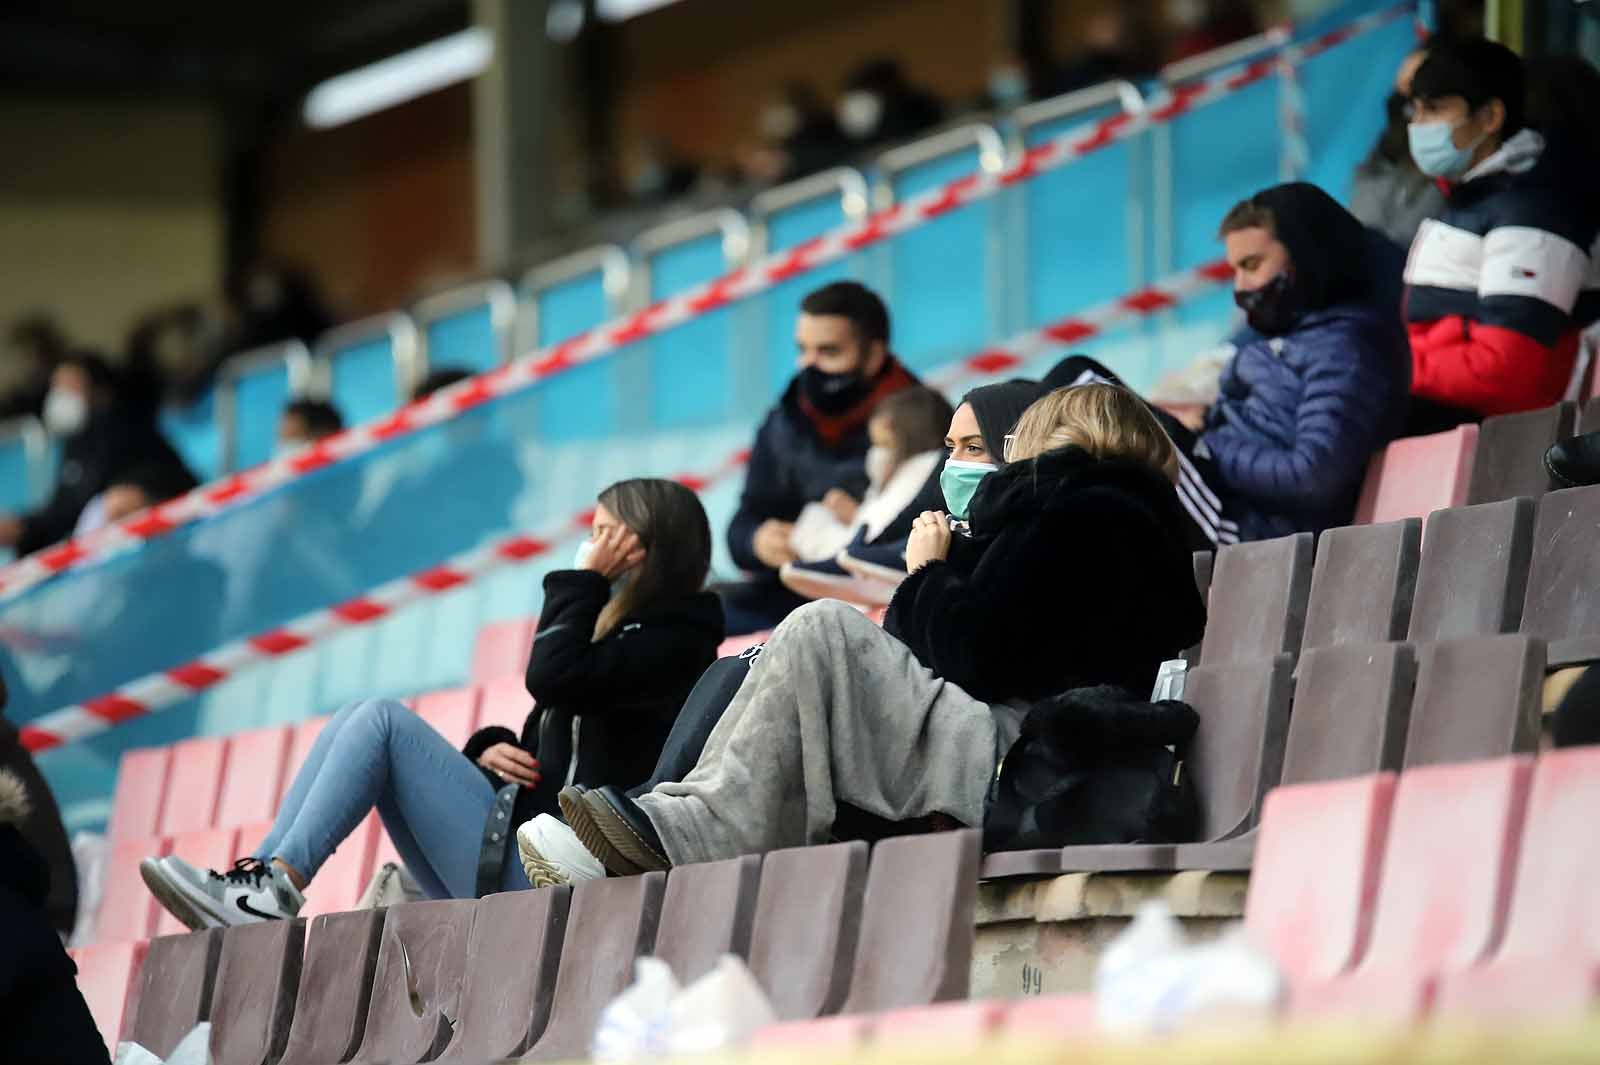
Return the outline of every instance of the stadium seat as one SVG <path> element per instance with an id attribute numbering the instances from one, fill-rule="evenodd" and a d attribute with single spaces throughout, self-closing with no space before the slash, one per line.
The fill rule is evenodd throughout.
<path id="1" fill-rule="evenodd" d="M 476 1063 L 513 1057 L 522 1054 L 548 1023 L 572 891 L 563 886 L 540 890 L 487 895 L 478 904 L 467 953 L 467 966 L 461 990 L 460 1015 L 454 1038 L 438 1060 Z M 571 964 L 580 965 L 584 961 L 574 956 Z"/>
<path id="2" fill-rule="evenodd" d="M 164 835 L 174 835 L 206 829 L 213 827 L 227 761 L 227 740 L 222 737 L 202 737 L 178 741 L 172 747 L 172 761 L 163 803 L 159 832 Z"/>
<path id="3" fill-rule="evenodd" d="M 478 903 L 469 899 L 446 899 L 391 906 L 387 909 L 374 973 L 363 1042 L 353 1061 L 405 1065 L 431 1060 L 441 1052 L 452 1037 L 452 1020 L 460 1016 L 459 1006 L 470 936 Z"/>
<path id="4" fill-rule="evenodd" d="M 1596 530 L 1600 528 L 1600 486 L 1556 491 L 1540 499 L 1533 539 L 1533 556 L 1521 618 L 1521 632 L 1549 641 L 1549 666 L 1556 668 L 1600 659 L 1600 551 L 1596 545 Z"/>
<path id="5" fill-rule="evenodd" d="M 1397 779 L 1395 773 L 1385 772 L 1344 780 L 1326 780 L 1275 789 L 1265 802 L 1245 912 L 1245 927 L 1250 940 L 1275 958 L 1292 984 L 1325 982 L 1352 968 L 1366 950 Z"/>
<path id="6" fill-rule="evenodd" d="M 348 1061 L 363 1039 L 385 910 L 364 910 L 330 914 L 316 918 L 310 923 L 292 1021 L 281 1065 L 326 1065 Z"/>
<path id="7" fill-rule="evenodd" d="M 210 1008 L 212 1065 L 268 1065 L 280 1058 L 289 1033 L 301 971 L 307 922 L 296 919 L 237 926 L 223 932 L 215 985 Z"/>
<path id="8" fill-rule="evenodd" d="M 159 908 L 154 897 L 145 886 L 138 871 L 139 862 L 147 857 L 158 857 L 167 854 L 168 841 L 160 836 L 143 839 L 121 839 L 113 842 L 105 864 L 105 881 L 95 928 L 96 942 L 103 943 L 145 940 L 153 934 Z"/>
<path id="9" fill-rule="evenodd" d="M 505 677 L 523 677 L 526 672 L 537 623 L 536 618 L 488 624 L 479 631 L 475 646 L 471 670 L 471 679 L 480 683 L 498 680 Z"/>
<path id="10" fill-rule="evenodd" d="M 1393 804 L 1368 950 L 1352 971 L 1325 981 L 1304 981 L 1292 990 L 1292 1011 L 1302 1018 L 1349 1018 L 1371 1026 L 1415 1023 L 1429 1010 L 1436 973 L 1467 967 L 1485 957 L 1499 940 L 1507 909 L 1533 761 L 1529 756 L 1517 756 L 1498 760 L 1407 769 L 1401 777 Z"/>
<path id="11" fill-rule="evenodd" d="M 482 683 L 479 713 L 479 728 L 500 725 L 520 734 L 524 723 L 534 704 L 532 698 L 527 691 L 524 678 L 520 674 Z"/>
<path id="12" fill-rule="evenodd" d="M 374 811 L 338 847 L 317 873 L 305 891 L 306 902 L 300 915 L 307 918 L 352 909 L 360 899 L 375 868 L 375 856 L 381 825 Z"/>
<path id="13" fill-rule="evenodd" d="M 863 902 L 858 945 L 847 998 L 840 1012 L 861 1013 L 964 999 L 968 993 L 975 926 L 976 887 L 980 853 L 980 833 L 976 828 L 888 838 L 874 846 Z"/>
<path id="14" fill-rule="evenodd" d="M 838 1012 L 847 997 L 860 927 L 861 903 L 867 874 L 868 846 L 861 841 L 775 851 L 764 856 L 750 949 L 750 969 L 767 994 L 779 1021 L 799 1021 Z"/>
<path id="15" fill-rule="evenodd" d="M 166 853 L 178 857 L 200 869 L 227 870 L 237 856 L 237 829 L 204 829 L 169 837 Z M 158 909 L 156 926 L 152 934 L 158 936 L 180 935 L 190 930 L 183 923 L 163 909 Z M 136 869 L 133 876 L 138 879 Z"/>
<path id="16" fill-rule="evenodd" d="M 1418 645 L 1445 640 L 1514 632 L 1520 619 L 1530 563 L 1535 507 L 1530 499 L 1513 499 L 1494 503 L 1437 511 L 1427 519 L 1407 639 Z"/>
<path id="17" fill-rule="evenodd" d="M 1193 565 L 1197 589 L 1203 602 L 1208 602 L 1215 563 L 1214 552 L 1202 551 L 1193 554 Z M 1202 644 L 1198 643 L 1195 646 L 1186 650 L 1183 657 L 1190 663 L 1198 663 Z"/>
<path id="18" fill-rule="evenodd" d="M 1393 441 L 1371 461 L 1355 517 L 1357 524 L 1384 523 L 1410 518 L 1424 518 L 1437 510 L 1466 504 L 1479 435 L 1478 425 L 1465 425 L 1447 432 L 1428 436 L 1403 438 Z"/>
<path id="19" fill-rule="evenodd" d="M 711 971 L 720 957 L 729 953 L 744 959 L 748 955 L 762 862 L 756 854 L 721 861 L 677 866 L 669 872 L 653 954 L 669 964 L 680 983 L 686 985 Z"/>
<path id="20" fill-rule="evenodd" d="M 126 1037 L 163 1059 L 170 1055 L 180 1041 L 200 1022 L 208 1019 L 222 936 L 221 929 L 151 939 L 139 975 Z"/>
<path id="21" fill-rule="evenodd" d="M 1474 638 L 1424 646 L 1419 652 L 1417 682 L 1405 744 L 1404 769 L 1491 758 L 1537 750 L 1541 728 L 1540 701 L 1544 670 L 1543 642 L 1516 635 Z"/>
<path id="22" fill-rule="evenodd" d="M 1330 529 L 1323 533 L 1317 546 L 1307 609 L 1302 651 L 1345 644 L 1368 644 L 1403 639 L 1409 621 L 1419 560 L 1422 526 L 1420 519 L 1408 518 L 1397 522 Z"/>
<path id="23" fill-rule="evenodd" d="M 98 1029 L 109 1050 L 114 1051 L 120 1039 L 135 983 L 145 954 L 146 942 L 101 943 L 74 949 L 70 953 L 78 969 L 77 984 L 84 997 Z"/>
<path id="24" fill-rule="evenodd" d="M 220 829 L 271 820 L 275 814 L 283 787 L 283 773 L 293 734 L 291 727 L 281 726 L 234 735 L 228 740 L 227 764 L 232 769 L 224 775 L 214 823 Z"/>
<path id="25" fill-rule="evenodd" d="M 1600 807 L 1600 748 L 1587 746 L 1542 754 L 1535 767 L 1505 937 L 1492 959 L 1467 969 L 1444 975 L 1439 991 L 1438 1012 L 1464 1019 L 1500 1018 L 1527 1023 L 1534 1019 L 1578 1019 L 1590 1011 L 1600 993 L 1600 912 L 1595 905 L 1595 889 L 1600 880 L 1600 836 L 1594 830 L 1594 818 Z"/>
<path id="26" fill-rule="evenodd" d="M 416 713 L 456 748 L 461 749 L 478 725 L 480 691 L 475 686 L 427 693 L 416 698 L 414 708 Z"/>
<path id="27" fill-rule="evenodd" d="M 1481 425 L 1467 501 L 1470 505 L 1519 497 L 1538 498 L 1552 487 L 1543 462 L 1544 453 L 1555 441 L 1572 434 L 1576 415 L 1575 403 L 1563 402 L 1540 410 L 1489 417 Z"/>
<path id="28" fill-rule="evenodd" d="M 172 754 L 170 747 L 132 749 L 124 753 L 120 759 L 108 826 L 108 837 L 112 842 L 132 838 L 146 838 L 160 834 L 160 825 Z"/>
<path id="29" fill-rule="evenodd" d="M 1600 432 L 1600 396 L 1593 395 L 1593 388 L 1596 378 L 1595 368 L 1591 366 L 1590 384 L 1591 393 L 1584 406 L 1581 413 L 1578 426 L 1578 432 L 1583 434 Z"/>
<path id="30" fill-rule="evenodd" d="M 1307 533 L 1277 539 L 1225 547 L 1217 553 L 1210 595 L 1210 606 L 1200 657 L 1203 667 L 1269 661 L 1282 653 L 1298 653 L 1303 629 L 1312 570 L 1313 538 Z"/>
<path id="31" fill-rule="evenodd" d="M 601 1009 L 633 981 L 635 959 L 652 951 L 667 875 L 655 871 L 641 876 L 590 881 L 574 885 L 548 1025 L 522 1060 L 569 1060 L 587 1055 Z"/>
<path id="32" fill-rule="evenodd" d="M 312 747 L 330 718 L 324 716 L 308 719 L 294 726 L 285 762 L 278 802 L 280 804 L 291 786 L 299 769 L 304 765 Z"/>

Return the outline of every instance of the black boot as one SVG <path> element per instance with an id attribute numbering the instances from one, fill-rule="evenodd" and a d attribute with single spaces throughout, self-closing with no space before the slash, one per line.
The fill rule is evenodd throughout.
<path id="1" fill-rule="evenodd" d="M 1546 452 L 1544 460 L 1546 468 L 1555 483 L 1562 488 L 1579 487 L 1600 484 L 1600 432 L 1591 432 L 1559 441 Z"/>

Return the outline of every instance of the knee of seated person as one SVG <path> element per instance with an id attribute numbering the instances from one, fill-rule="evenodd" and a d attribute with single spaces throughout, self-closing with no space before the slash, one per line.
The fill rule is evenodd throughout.
<path id="1" fill-rule="evenodd" d="M 392 715 L 398 712 L 409 714 L 410 710 L 402 703 L 397 700 L 389 698 L 374 698 L 361 701 L 355 705 L 352 712 L 353 716 L 367 722 L 385 732 L 389 729 Z"/>
<path id="2" fill-rule="evenodd" d="M 851 605 L 838 600 L 823 599 L 808 603 L 794 610 L 773 633 L 772 642 L 776 642 L 784 632 L 824 629 L 843 629 L 847 631 L 876 627 L 863 613 Z"/>

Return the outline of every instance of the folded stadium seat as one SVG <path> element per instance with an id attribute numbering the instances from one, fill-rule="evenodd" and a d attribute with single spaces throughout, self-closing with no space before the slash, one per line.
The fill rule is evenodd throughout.
<path id="1" fill-rule="evenodd" d="M 305 891 L 306 902 L 300 915 L 308 918 L 352 909 L 360 899 L 375 868 L 375 858 L 382 827 L 374 811 L 343 841 L 318 872 Z"/>
<path id="2" fill-rule="evenodd" d="M 1600 432 L 1600 396 L 1594 395 L 1592 390 L 1595 380 L 1594 367 L 1591 367 L 1591 375 L 1590 380 L 1591 390 L 1590 395 L 1582 409 L 1579 420 L 1578 432 L 1583 434 Z"/>
<path id="3" fill-rule="evenodd" d="M 166 853 L 179 857 L 200 869 L 227 870 L 238 855 L 236 829 L 204 829 L 169 837 Z M 179 935 L 189 931 L 188 927 L 163 909 L 159 909 L 153 936 Z"/>
<path id="4" fill-rule="evenodd" d="M 1473 504 L 1520 497 L 1538 498 L 1552 486 L 1543 461 L 1544 454 L 1553 443 L 1571 434 L 1575 423 L 1576 404 L 1563 402 L 1540 410 L 1489 417 L 1481 425 L 1467 502 Z"/>
<path id="5" fill-rule="evenodd" d="M 1600 994 L 1600 911 L 1594 904 L 1595 885 L 1600 881 L 1600 838 L 1594 830 L 1594 816 L 1600 808 L 1600 748 L 1587 746 L 1542 754 L 1535 767 L 1505 937 L 1495 955 L 1487 962 L 1443 976 L 1436 1009 L 1441 1016 L 1516 1021 L 1578 1019 L 1590 1012 Z"/>
<path id="6" fill-rule="evenodd" d="M 1291 1011 L 1300 1018 L 1335 1018 L 1382 1026 L 1413 1024 L 1430 1008 L 1436 974 L 1468 966 L 1487 956 L 1500 939 L 1509 900 L 1533 762 L 1529 755 L 1495 760 L 1407 769 L 1402 775 L 1394 797 L 1368 949 L 1354 969 L 1326 981 L 1304 981 L 1291 988 Z"/>
<path id="7" fill-rule="evenodd" d="M 352 1061 L 409 1065 L 435 1058 L 452 1038 L 452 1020 L 460 1016 L 459 1007 L 469 939 L 477 907 L 475 899 L 422 901 L 387 908 L 372 985 L 363 1041 Z"/>
<path id="8" fill-rule="evenodd" d="M 1533 556 L 1521 618 L 1521 632 L 1548 640 L 1551 669 L 1600 660 L 1600 543 L 1595 535 L 1600 526 L 1600 485 L 1553 492 L 1540 499 L 1533 539 Z"/>
<path id="9" fill-rule="evenodd" d="M 868 866 L 868 846 L 861 841 L 772 851 L 764 856 L 749 955 L 750 969 L 768 996 L 779 1021 L 800 1021 L 838 1012 L 847 997 L 860 929 L 862 900 Z"/>
<path id="10" fill-rule="evenodd" d="M 1325 530 L 1317 545 L 1301 651 L 1344 644 L 1368 644 L 1403 639 L 1409 622 L 1420 555 L 1422 521 L 1414 517 L 1395 522 Z"/>
<path id="11" fill-rule="evenodd" d="M 1255 863 L 1246 900 L 1244 926 L 1251 941 L 1274 957 L 1293 986 L 1326 982 L 1351 969 L 1366 951 L 1398 777 L 1390 771 L 1344 780 L 1327 780 L 1277 788 L 1264 803 Z"/>
<path id="12" fill-rule="evenodd" d="M 480 629 L 476 640 L 471 670 L 471 679 L 477 682 L 487 682 L 510 676 L 521 677 L 526 674 L 531 649 L 538 621 L 531 618 L 490 624 Z"/>
<path id="13" fill-rule="evenodd" d="M 330 718 L 323 716 L 305 720 L 293 727 L 289 748 L 285 761 L 279 797 L 279 804 L 292 785 L 296 775 L 305 762 L 312 747 Z"/>
<path id="14" fill-rule="evenodd" d="M 164 856 L 168 851 L 168 840 L 160 836 L 142 839 L 121 839 L 113 842 L 105 866 L 105 880 L 95 927 L 95 941 L 99 943 L 125 942 L 147 939 L 152 935 L 160 908 L 141 878 L 138 867 L 143 858 Z"/>
<path id="15" fill-rule="evenodd" d="M 211 1065 L 267 1065 L 281 1057 L 289 1032 L 300 978 L 306 934 L 306 921 L 298 919 L 237 926 L 224 930 L 210 1011 L 211 1030 L 210 1043 Z"/>
<path id="16" fill-rule="evenodd" d="M 588 1053 L 601 1010 L 633 981 L 635 958 L 652 952 L 667 876 L 656 871 L 641 876 L 590 881 L 574 885 L 548 1024 L 522 1060 L 567 1060 L 584 1057 Z"/>
<path id="17" fill-rule="evenodd" d="M 718 658 L 735 657 L 754 646 L 763 644 L 771 637 L 771 630 L 748 634 L 728 638 L 719 646 L 716 653 Z"/>
<path id="18" fill-rule="evenodd" d="M 462 748 L 477 726 L 480 702 L 480 691 L 476 686 L 425 693 L 414 700 L 413 708 L 418 715 L 458 749 Z"/>
<path id="19" fill-rule="evenodd" d="M 1421 647 L 1416 687 L 1405 743 L 1404 770 L 1537 751 L 1541 727 L 1540 697 L 1544 671 L 1544 646 L 1542 641 L 1519 636 L 1475 637 Z"/>
<path id="20" fill-rule="evenodd" d="M 525 720 L 535 702 L 527 691 L 524 676 L 518 675 L 485 682 L 480 685 L 479 728 L 497 725 L 505 726 L 520 735 Z"/>
<path id="21" fill-rule="evenodd" d="M 108 827 L 108 837 L 112 842 L 130 838 L 145 838 L 158 835 L 172 752 L 170 747 L 130 749 L 120 759 Z"/>
<path id="22" fill-rule="evenodd" d="M 73 949 L 69 952 L 78 969 L 77 985 L 85 1000 L 108 1050 L 114 1052 L 120 1039 L 133 987 L 142 964 L 146 948 L 145 941 L 118 943 L 103 943 Z"/>
<path id="23" fill-rule="evenodd" d="M 1404 438 L 1393 441 L 1371 460 L 1354 520 L 1359 524 L 1384 523 L 1412 517 L 1425 518 L 1434 511 L 1466 504 L 1480 431 L 1477 425 L 1464 425 L 1448 432 L 1426 436 Z"/>
<path id="24" fill-rule="evenodd" d="M 172 745 L 172 761 L 162 808 L 159 831 L 164 835 L 175 835 L 213 827 L 227 761 L 227 740 L 222 737 L 201 737 L 182 740 Z"/>
<path id="25" fill-rule="evenodd" d="M 334 1065 L 349 1060 L 363 1040 L 381 933 L 387 910 L 363 910 L 322 915 L 311 921 L 290 1028 L 280 1065 Z"/>
<path id="26" fill-rule="evenodd" d="M 479 900 L 467 952 L 467 964 L 461 990 L 460 1013 L 454 1037 L 438 1060 L 476 1063 L 519 1056 L 541 1034 L 549 1018 L 571 896 L 571 888 L 563 886 L 540 890 L 493 894 Z M 586 964 L 586 960 L 574 956 L 573 965 Z"/>
<path id="27" fill-rule="evenodd" d="M 1437 511 L 1428 518 L 1424 531 L 1422 553 L 1415 586 L 1408 639 L 1418 645 L 1444 640 L 1514 632 L 1520 619 L 1531 557 L 1535 506 L 1530 499 L 1514 499 L 1493 503 Z"/>
<path id="28" fill-rule="evenodd" d="M 1304 653 L 1299 663 L 1280 779 L 1282 787 L 1351 778 L 1400 768 L 1416 675 L 1415 655 L 1408 644 L 1387 643 L 1325 647 Z M 1260 830 L 1251 830 L 1224 842 L 1181 845 L 1177 850 L 1175 867 L 1182 870 L 1243 871 L 1251 869 Z"/>
<path id="29" fill-rule="evenodd" d="M 275 814 L 283 787 L 283 772 L 293 736 L 293 729 L 287 725 L 233 735 L 228 741 L 227 765 L 232 769 L 224 774 L 214 822 L 219 829 L 271 820 Z"/>
<path id="30" fill-rule="evenodd" d="M 1214 552 L 1200 551 L 1193 554 L 1193 567 L 1197 589 L 1203 603 L 1208 603 L 1215 562 Z M 1183 653 L 1183 658 L 1191 664 L 1198 663 L 1202 644 L 1198 643 Z"/>
<path id="31" fill-rule="evenodd" d="M 1204 666 L 1270 661 L 1278 654 L 1299 652 L 1312 570 L 1313 539 L 1308 532 L 1289 537 L 1224 547 L 1217 554 L 1212 581 L 1208 616 L 1199 663 Z"/>
<path id="32" fill-rule="evenodd" d="M 130 1008 L 131 1018 L 126 1027 L 125 1039 L 138 1043 L 162 1060 L 169 1056 L 181 1039 L 208 1017 L 223 932 L 220 928 L 152 939 L 148 945 Z"/>
<path id="33" fill-rule="evenodd" d="M 1286 654 L 1266 662 L 1198 667 L 1187 675 L 1184 698 L 1197 712 L 1201 721 L 1183 768 L 1193 781 L 1200 808 L 1200 838 L 1216 845 L 1243 836 L 1255 823 L 1262 797 L 1279 780 L 1289 719 L 1293 658 Z M 1176 870 L 1177 846 L 1170 844 L 1076 845 L 1060 849 L 1001 852 L 989 855 L 981 866 L 983 878 L 1087 872 L 1163 872 Z M 1215 859 L 1224 863 L 1248 861 L 1250 842 L 1241 838 Z"/>
<path id="34" fill-rule="evenodd" d="M 758 855 L 748 855 L 722 861 L 678 866 L 669 873 L 652 953 L 669 964 L 679 983 L 686 985 L 711 971 L 723 955 L 748 956 L 762 865 Z"/>

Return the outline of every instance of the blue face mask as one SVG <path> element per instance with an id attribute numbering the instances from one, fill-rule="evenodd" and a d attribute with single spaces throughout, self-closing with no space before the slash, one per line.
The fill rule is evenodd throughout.
<path id="1" fill-rule="evenodd" d="M 946 501 L 949 515 L 955 519 L 966 520 L 971 501 L 981 481 L 989 474 L 995 471 L 996 467 L 989 464 L 951 460 L 946 462 L 940 478 L 941 488 Z"/>
<path id="2" fill-rule="evenodd" d="M 1473 155 L 1483 140 L 1481 136 L 1465 149 L 1456 147 L 1453 140 L 1454 127 L 1446 120 L 1411 124 L 1408 128 L 1410 149 L 1413 159 L 1421 172 L 1427 176 L 1453 181 L 1468 171 Z"/>

